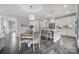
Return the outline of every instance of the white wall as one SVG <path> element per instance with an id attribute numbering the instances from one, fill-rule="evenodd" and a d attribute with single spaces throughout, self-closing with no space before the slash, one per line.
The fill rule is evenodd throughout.
<path id="1" fill-rule="evenodd" d="M 75 22 L 77 20 L 75 16 L 71 16 L 71 17 L 62 18 L 60 19 L 56 19 L 56 26 L 62 25 L 60 26 L 67 25 L 71 25 L 75 26 L 76 25 Z M 66 30 L 68 29 L 60 29 L 62 35 L 72 36 L 76 36 L 75 31 L 75 27 L 71 29 Z"/>
<path id="2" fill-rule="evenodd" d="M 79 3 L 77 6 L 77 45 L 79 49 Z"/>
<path id="3" fill-rule="evenodd" d="M 18 16 L 13 15 L 3 14 L 0 13 L 0 16 L 5 16 L 9 17 L 16 18 L 17 21 L 17 25 L 18 33 L 22 33 L 26 31 L 26 27 L 21 27 L 21 24 L 28 24 L 28 20 L 29 21 L 27 17 L 26 15 L 26 17 Z M 1 21 L 0 20 L 0 22 L 1 22 Z M 1 24 L 0 26 L 1 27 Z M 1 30 L 1 28 L 0 29 Z M 1 32 L 1 31 L 0 31 L 0 32 Z"/>
<path id="4" fill-rule="evenodd" d="M 26 25 L 28 25 L 29 21 L 28 18 L 24 17 L 20 17 L 16 18 L 18 19 L 17 23 L 18 21 L 18 33 L 24 33 L 26 31 L 27 27 L 28 26 L 21 26 L 21 24 Z"/>
<path id="5" fill-rule="evenodd" d="M 0 37 L 1 35 L 1 17 L 0 19 Z"/>
<path id="6" fill-rule="evenodd" d="M 75 16 L 71 16 L 71 17 L 62 18 L 60 19 L 56 19 L 56 25 L 75 25 L 76 17 Z"/>

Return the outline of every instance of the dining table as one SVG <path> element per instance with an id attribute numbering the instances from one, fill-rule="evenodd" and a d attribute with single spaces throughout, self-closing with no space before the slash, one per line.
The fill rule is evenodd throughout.
<path id="1" fill-rule="evenodd" d="M 32 31 L 30 31 L 20 34 L 20 40 L 23 42 L 28 42 L 28 47 L 30 47 L 32 43 L 33 37 Z"/>

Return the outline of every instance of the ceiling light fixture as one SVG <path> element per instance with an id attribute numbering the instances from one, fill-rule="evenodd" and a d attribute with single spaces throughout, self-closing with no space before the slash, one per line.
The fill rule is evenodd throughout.
<path id="1" fill-rule="evenodd" d="M 29 17 L 30 20 L 35 20 L 35 15 L 34 14 L 30 14 Z"/>
<path id="2" fill-rule="evenodd" d="M 52 15 L 53 14 L 49 14 L 50 18 Z"/>
<path id="3" fill-rule="evenodd" d="M 65 9 L 67 6 L 68 5 L 64 5 Z"/>
<path id="4" fill-rule="evenodd" d="M 31 13 L 29 16 L 30 21 L 31 20 L 35 20 L 35 15 L 33 13 L 32 15 L 32 11 Z M 32 5 L 30 6 L 31 10 L 31 12 L 33 7 Z"/>

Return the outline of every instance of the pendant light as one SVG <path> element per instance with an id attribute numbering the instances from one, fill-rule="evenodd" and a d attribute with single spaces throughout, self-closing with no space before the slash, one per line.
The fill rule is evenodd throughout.
<path id="1" fill-rule="evenodd" d="M 31 14 L 29 16 L 29 20 L 35 20 L 35 16 L 36 15 L 32 14 L 32 10 L 33 6 L 32 5 L 30 6 L 31 10 Z"/>

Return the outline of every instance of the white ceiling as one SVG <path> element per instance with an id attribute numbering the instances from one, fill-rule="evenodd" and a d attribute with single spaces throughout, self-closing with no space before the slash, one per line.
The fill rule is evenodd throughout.
<path id="1" fill-rule="evenodd" d="M 76 5 L 72 4 L 73 5 L 70 4 L 66 6 L 68 7 L 64 7 L 64 5 L 62 4 L 44 4 L 40 5 L 42 4 L 38 5 L 36 4 L 32 5 L 32 9 L 30 8 L 31 4 L 25 4 L 27 5 L 21 4 L 22 5 L 18 4 L 20 5 L 16 4 L 0 4 L 0 16 L 1 14 L 6 15 L 17 16 L 21 16 L 26 17 L 27 15 L 32 13 L 38 15 L 47 15 L 47 16 L 51 14 L 52 14 L 56 17 L 66 15 L 68 13 L 72 13 L 76 12 Z"/>

